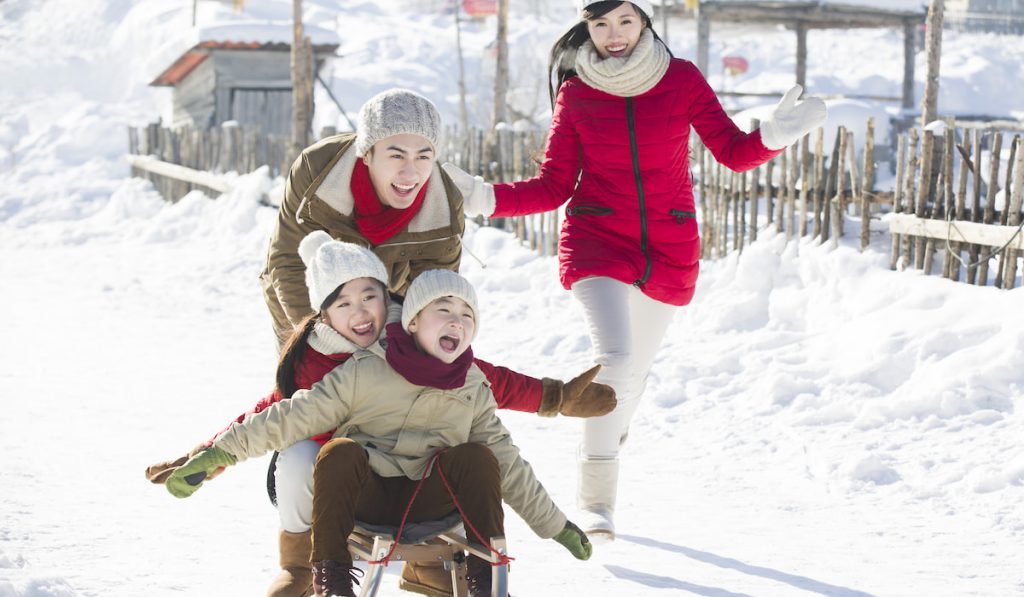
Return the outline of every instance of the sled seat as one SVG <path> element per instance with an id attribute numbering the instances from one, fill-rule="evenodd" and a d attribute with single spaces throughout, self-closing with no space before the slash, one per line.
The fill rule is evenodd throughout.
<path id="1" fill-rule="evenodd" d="M 367 561 L 366 573 L 361 585 L 360 597 L 372 597 L 377 595 L 381 585 L 385 565 L 374 563 L 383 559 L 395 546 L 390 560 L 406 562 L 441 562 L 445 570 L 450 572 L 454 597 L 468 597 L 466 552 L 491 562 L 497 562 L 499 557 L 483 546 L 469 542 L 465 536 L 460 515 L 456 510 L 441 520 L 405 524 L 400 541 L 396 544 L 394 539 L 398 531 L 397 525 L 377 525 L 357 521 L 353 532 L 348 539 L 348 546 L 354 561 Z M 507 597 L 508 577 L 508 564 L 493 566 L 491 597 Z M 507 553 L 504 537 L 493 537 L 490 544 L 501 556 Z"/>

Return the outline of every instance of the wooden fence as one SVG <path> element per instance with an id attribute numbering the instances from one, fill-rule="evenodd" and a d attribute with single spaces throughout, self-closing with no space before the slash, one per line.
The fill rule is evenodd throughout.
<path id="1" fill-rule="evenodd" d="M 848 228 L 846 220 L 858 225 L 862 251 L 872 242 L 871 221 L 888 212 L 893 269 L 914 269 L 973 284 L 1012 288 L 1018 283 L 1017 262 L 1023 251 L 1021 200 L 1024 189 L 1024 155 L 1019 134 L 1012 140 L 1008 168 L 1003 179 L 999 173 L 1003 132 L 948 126 L 945 136 L 911 129 L 898 137 L 895 181 L 892 189 L 876 189 L 872 124 L 869 120 L 862 159 L 855 159 L 853 133 L 839 127 L 831 153 L 825 155 L 822 129 L 812 133 L 769 162 L 746 173 L 736 173 L 718 164 L 702 145 L 694 146 L 695 188 L 702 211 L 702 258 L 720 258 L 756 240 L 760 231 L 771 230 L 790 238 L 807 236 L 835 244 Z M 989 167 L 987 185 L 976 159 L 984 150 L 988 151 Z M 941 250 L 941 263 L 935 258 Z"/>
<path id="2" fill-rule="evenodd" d="M 869 120 L 861 157 L 856 156 L 853 132 L 838 128 L 833 146 L 826 152 L 823 129 L 813 132 L 767 163 L 746 173 L 736 173 L 720 165 L 694 135 L 690 156 L 695 196 L 700 208 L 703 259 L 714 259 L 741 251 L 765 232 L 785 234 L 787 238 L 807 237 L 834 243 L 852 228 L 858 229 L 861 249 L 880 238 L 877 229 L 873 232 L 870 221 L 886 215 L 891 233 L 892 269 L 915 269 L 970 283 L 1011 288 L 1018 284 L 1018 260 L 1024 253 L 1021 202 L 1024 185 L 1024 152 L 1019 134 L 1009 143 L 1009 167 L 1002 177 L 1000 171 L 1004 132 L 951 126 L 945 136 L 911 129 L 897 138 L 895 180 L 889 189 L 876 188 L 874 125 Z M 158 172 L 138 158 L 133 166 L 167 191 L 166 197 L 179 197 L 192 188 L 217 188 L 201 176 L 204 172 L 250 171 L 269 164 L 273 176 L 287 171 L 287 141 L 234 125 L 202 133 L 189 129 L 174 132 L 155 125 L 129 133 L 131 152 L 196 170 L 187 183 L 173 173 Z M 536 175 L 545 141 L 544 132 L 500 127 L 493 131 L 447 129 L 439 157 L 492 182 L 512 182 Z M 480 223 L 509 230 L 543 256 L 556 254 L 560 222 L 560 209 L 540 214 L 513 218 L 477 219 Z M 988 157 L 987 185 L 977 159 L 984 151 Z"/>
<path id="3" fill-rule="evenodd" d="M 219 193 L 224 191 L 224 187 L 218 187 L 216 174 L 231 172 L 248 173 L 264 165 L 269 166 L 272 177 L 288 170 L 288 138 L 280 135 L 265 135 L 259 128 L 232 124 L 204 130 L 187 127 L 172 129 L 154 123 L 142 128 L 128 127 L 130 160 L 132 167 L 132 175 L 148 179 L 166 200 L 176 201 L 193 189 L 210 190 Z M 176 165 L 184 169 L 170 170 L 166 165 Z"/>

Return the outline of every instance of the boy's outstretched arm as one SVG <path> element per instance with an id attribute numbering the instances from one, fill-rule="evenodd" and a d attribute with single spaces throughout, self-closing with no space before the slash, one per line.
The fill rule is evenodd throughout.
<path id="1" fill-rule="evenodd" d="M 610 386 L 592 381 L 600 369 L 600 365 L 595 366 L 567 382 L 550 378 L 538 379 L 476 358 L 475 363 L 487 377 L 498 408 L 537 413 L 541 416 L 550 417 L 560 414 L 564 416 L 581 417 L 601 416 L 614 410 L 617 403 L 614 390 Z"/>

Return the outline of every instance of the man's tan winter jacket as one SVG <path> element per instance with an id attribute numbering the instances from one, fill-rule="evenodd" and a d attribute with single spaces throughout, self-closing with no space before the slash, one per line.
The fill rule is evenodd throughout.
<path id="1" fill-rule="evenodd" d="M 337 428 L 334 438 L 351 438 L 366 448 L 371 468 L 383 477 L 405 476 L 416 481 L 428 472 L 429 461 L 437 450 L 469 442 L 488 445 L 501 467 L 503 498 L 541 538 L 550 538 L 563 529 L 567 518 L 554 503 L 516 447 L 495 412 L 496 405 L 485 377 L 476 365 L 470 366 L 464 386 L 449 391 L 411 384 L 391 368 L 377 344 L 370 350 L 360 350 L 342 366 L 336 368 L 309 390 L 300 390 L 289 400 L 280 401 L 261 413 L 247 417 L 242 423 L 235 423 L 216 440 L 214 445 L 242 460 L 286 447 L 310 436 Z"/>
<path id="2" fill-rule="evenodd" d="M 323 230 L 336 239 L 370 248 L 384 263 L 389 273 L 391 291 L 404 296 L 410 282 L 420 272 L 431 269 L 447 269 L 458 271 L 461 255 L 461 238 L 465 227 L 462 195 L 447 175 L 435 163 L 422 207 L 406 228 L 380 245 L 374 247 L 359 231 L 354 222 L 354 199 L 350 188 L 353 167 L 357 159 L 354 147 L 355 134 L 347 133 L 328 137 L 305 149 L 293 165 L 288 177 L 276 228 L 271 239 L 266 266 L 261 276 L 267 302 L 274 318 L 275 332 L 282 341 L 289 337 L 295 325 L 320 306 L 310 306 L 305 279 L 305 267 L 298 253 L 298 244 L 312 231 Z"/>

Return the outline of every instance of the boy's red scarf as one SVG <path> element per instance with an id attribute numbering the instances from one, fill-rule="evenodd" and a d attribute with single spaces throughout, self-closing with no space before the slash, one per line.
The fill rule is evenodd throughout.
<path id="1" fill-rule="evenodd" d="M 400 323 L 391 323 L 386 326 L 387 345 L 385 350 L 386 360 L 397 373 L 414 385 L 427 386 L 447 390 L 454 389 L 464 386 L 469 367 L 474 363 L 471 346 L 451 364 L 447 364 L 435 357 L 425 354 L 418 349 L 413 339 L 402 327 Z"/>
<path id="2" fill-rule="evenodd" d="M 373 187 L 368 168 L 362 159 L 357 159 L 353 169 L 350 187 L 355 201 L 354 217 L 357 228 L 372 244 L 377 245 L 393 236 L 408 225 L 412 218 L 419 212 L 424 200 L 429 181 L 424 183 L 411 205 L 404 209 L 397 209 L 383 205 Z"/>

